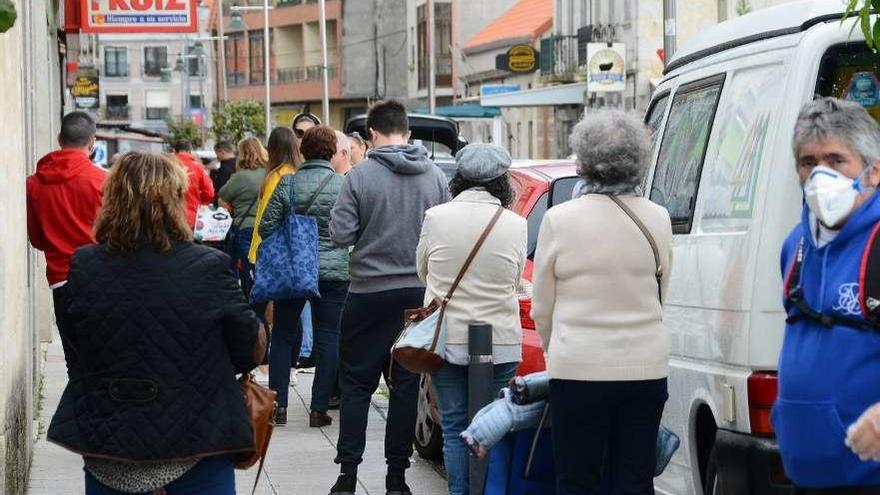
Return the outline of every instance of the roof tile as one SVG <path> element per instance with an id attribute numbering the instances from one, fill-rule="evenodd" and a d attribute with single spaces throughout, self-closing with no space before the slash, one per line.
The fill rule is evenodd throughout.
<path id="1" fill-rule="evenodd" d="M 552 26 L 553 16 L 553 7 L 552 0 L 521 0 L 465 43 L 464 49 L 473 49 L 483 45 L 503 40 L 527 37 L 531 40 L 537 39 L 541 34 Z"/>

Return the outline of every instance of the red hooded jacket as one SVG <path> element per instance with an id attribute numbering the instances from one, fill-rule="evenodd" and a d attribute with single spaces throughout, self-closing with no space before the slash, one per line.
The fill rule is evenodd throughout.
<path id="1" fill-rule="evenodd" d="M 93 223 L 101 206 L 103 186 L 107 172 L 93 164 L 85 151 L 77 149 L 63 149 L 48 154 L 38 162 L 36 172 L 27 178 L 26 185 L 28 234 L 30 242 L 35 248 L 45 253 L 47 264 L 47 276 L 50 286 L 66 281 L 69 270 L 69 260 L 74 251 L 81 246 L 96 243 L 93 233 Z"/>
<path id="2" fill-rule="evenodd" d="M 191 227 L 195 226 L 197 212 L 200 205 L 213 203 L 215 194 L 212 182 L 204 167 L 190 153 L 176 153 L 176 156 L 186 169 L 189 182 L 189 186 L 185 195 L 187 219 L 188 223 Z"/>

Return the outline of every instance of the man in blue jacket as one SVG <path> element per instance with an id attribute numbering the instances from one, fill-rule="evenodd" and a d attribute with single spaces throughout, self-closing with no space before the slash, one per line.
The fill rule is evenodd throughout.
<path id="1" fill-rule="evenodd" d="M 860 300 L 860 275 L 864 253 L 880 222 L 880 196 L 875 194 L 880 178 L 880 127 L 858 103 L 823 97 L 804 105 L 796 123 L 793 142 L 797 171 L 803 187 L 805 203 L 802 220 L 785 241 L 781 257 L 788 319 L 779 364 L 779 395 L 772 415 L 786 472 L 802 493 L 872 493 L 880 493 L 880 429 L 880 410 L 872 407 L 880 402 L 880 331 L 865 320 L 869 305 Z"/>

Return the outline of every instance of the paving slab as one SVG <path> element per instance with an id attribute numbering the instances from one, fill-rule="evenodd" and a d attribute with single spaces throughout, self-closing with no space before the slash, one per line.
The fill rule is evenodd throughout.
<path id="1" fill-rule="evenodd" d="M 309 404 L 313 374 L 300 372 L 296 377 L 296 384 L 291 387 L 287 426 L 277 428 L 274 433 L 261 480 L 256 493 L 262 495 L 326 495 L 338 475 L 338 466 L 333 462 L 338 431 L 338 411 L 329 411 L 335 422 L 326 428 L 309 428 L 308 423 Z M 46 441 L 44 433 L 56 408 L 67 379 L 63 352 L 56 336 L 55 343 L 48 345 L 44 372 L 43 405 L 40 415 L 40 436 L 35 447 L 28 495 L 84 494 L 82 462 L 80 457 Z M 384 494 L 385 463 L 384 458 L 384 440 L 386 397 L 380 393 L 374 396 L 367 433 L 367 448 L 362 465 L 359 470 L 359 494 L 369 495 Z M 437 466 L 414 455 L 411 468 L 408 472 L 408 481 L 415 495 L 440 495 L 448 493 L 441 465 Z M 246 471 L 236 471 L 237 493 L 250 494 L 257 468 Z"/>

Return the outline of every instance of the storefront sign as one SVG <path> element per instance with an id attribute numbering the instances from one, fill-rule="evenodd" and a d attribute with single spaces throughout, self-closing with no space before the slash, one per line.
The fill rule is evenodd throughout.
<path id="1" fill-rule="evenodd" d="M 517 84 L 483 84 L 480 88 L 480 95 L 482 99 L 482 97 L 495 95 L 514 92 L 520 91 L 521 87 Z"/>
<path id="2" fill-rule="evenodd" d="M 625 43 L 615 43 L 610 45 L 606 43 L 588 43 L 587 48 L 587 80 L 589 92 L 622 92 L 626 90 Z"/>
<path id="3" fill-rule="evenodd" d="M 538 53 L 532 46 L 526 45 L 515 45 L 508 50 L 507 55 L 507 71 L 518 73 L 527 73 L 534 72 L 538 67 Z"/>
<path id="4" fill-rule="evenodd" d="M 93 75 L 78 75 L 71 89 L 71 93 L 73 97 L 76 109 L 84 109 L 89 110 L 99 108 L 99 79 L 96 73 Z"/>
<path id="5" fill-rule="evenodd" d="M 197 32 L 198 28 L 197 5 L 199 0 L 81 0 L 82 31 L 88 33 L 170 33 Z"/>

